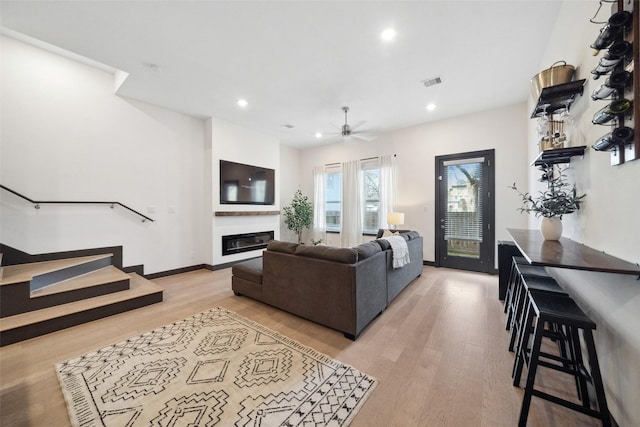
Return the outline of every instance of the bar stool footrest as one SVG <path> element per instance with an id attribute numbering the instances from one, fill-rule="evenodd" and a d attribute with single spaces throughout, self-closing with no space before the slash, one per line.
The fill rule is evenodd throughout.
<path id="1" fill-rule="evenodd" d="M 532 395 L 565 407 L 582 413 L 602 420 L 603 414 L 599 411 L 594 410 L 564 399 L 546 393 L 536 389 L 532 389 Z"/>
<path id="2" fill-rule="evenodd" d="M 537 364 L 544 367 L 565 373 L 573 376 L 582 375 L 582 372 L 578 372 L 574 369 L 563 366 L 558 365 L 551 363 L 545 361 L 539 360 Z"/>

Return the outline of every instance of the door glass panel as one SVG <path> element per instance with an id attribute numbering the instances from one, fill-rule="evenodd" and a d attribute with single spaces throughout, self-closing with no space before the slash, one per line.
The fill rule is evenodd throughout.
<path id="1" fill-rule="evenodd" d="M 482 175 L 484 158 L 475 158 L 443 162 L 447 186 L 446 199 L 446 206 L 444 222 L 444 234 L 448 256 L 452 256 L 479 259 L 481 255 L 480 248 L 483 238 L 482 196 Z"/>

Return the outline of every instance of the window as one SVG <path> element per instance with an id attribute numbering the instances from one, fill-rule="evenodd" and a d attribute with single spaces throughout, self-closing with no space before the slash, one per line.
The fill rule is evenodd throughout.
<path id="1" fill-rule="evenodd" d="M 362 222 L 364 234 L 376 234 L 381 225 L 380 220 L 381 205 L 380 186 L 380 167 L 377 163 L 363 163 L 362 168 L 363 180 L 363 220 Z"/>
<path id="2" fill-rule="evenodd" d="M 339 232 L 341 224 L 341 174 L 338 168 L 333 168 L 325 173 L 325 204 L 326 226 L 326 230 L 329 231 Z"/>
<path id="3" fill-rule="evenodd" d="M 377 163 L 372 162 L 367 164 L 362 165 L 363 198 L 362 215 L 363 233 L 368 234 L 376 234 L 380 226 L 380 169 Z M 326 226 L 327 231 L 339 232 L 341 227 L 341 193 L 342 175 L 339 168 L 334 168 L 327 171 L 325 175 L 325 204 Z"/>

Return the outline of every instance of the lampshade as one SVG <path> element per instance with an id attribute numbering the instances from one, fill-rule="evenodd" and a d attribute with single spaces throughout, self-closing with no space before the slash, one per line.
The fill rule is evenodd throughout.
<path id="1" fill-rule="evenodd" d="M 389 212 L 387 215 L 387 223 L 390 225 L 399 225 L 404 224 L 404 213 L 396 212 Z"/>

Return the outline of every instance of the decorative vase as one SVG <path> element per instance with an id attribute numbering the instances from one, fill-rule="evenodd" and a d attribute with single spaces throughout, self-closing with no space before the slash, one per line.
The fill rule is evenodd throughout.
<path id="1" fill-rule="evenodd" d="M 543 217 L 541 225 L 540 230 L 545 240 L 559 240 L 562 234 L 562 223 L 560 218 L 554 217 L 549 218 L 547 217 Z"/>

